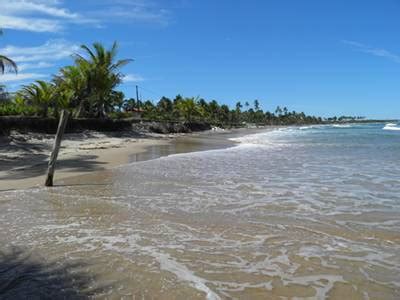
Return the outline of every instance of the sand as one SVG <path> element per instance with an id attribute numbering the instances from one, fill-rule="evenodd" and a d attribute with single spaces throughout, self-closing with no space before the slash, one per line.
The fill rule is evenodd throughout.
<path id="1" fill-rule="evenodd" d="M 108 169 L 131 162 L 131 156 L 140 153 L 145 152 L 147 147 L 159 145 L 166 145 L 174 136 L 166 135 L 127 133 L 107 133 L 86 132 L 78 134 L 65 134 L 57 163 L 55 177 L 55 181 L 62 179 L 81 175 L 97 171 Z M 37 134 L 33 133 L 27 134 L 13 133 L 8 137 L 0 137 L 0 191 L 18 189 L 23 189 L 43 185 L 45 178 L 48 160 L 52 147 L 54 139 L 54 135 Z"/>

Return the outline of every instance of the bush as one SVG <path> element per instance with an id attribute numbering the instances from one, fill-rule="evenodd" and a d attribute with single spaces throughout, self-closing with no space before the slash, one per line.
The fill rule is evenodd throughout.
<path id="1" fill-rule="evenodd" d="M 27 116 L 32 116 L 36 113 L 36 109 L 30 106 L 24 106 L 17 104 L 13 102 L 8 102 L 4 103 L 0 103 L 0 116 L 18 116 L 22 115 Z"/>

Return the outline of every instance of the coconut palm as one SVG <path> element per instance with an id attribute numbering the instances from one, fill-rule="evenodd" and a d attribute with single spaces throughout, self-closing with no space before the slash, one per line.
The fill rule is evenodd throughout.
<path id="1" fill-rule="evenodd" d="M 17 72 L 17 66 L 15 62 L 9 58 L 5 56 L 0 54 L 0 74 L 4 74 L 4 73 L 7 69 L 12 71 Z M 4 34 L 3 33 L 1 29 L 0 30 L 0 35 Z"/>
<path id="2" fill-rule="evenodd" d="M 39 80 L 29 85 L 23 86 L 19 92 L 19 96 L 24 99 L 25 103 L 36 108 L 38 112 L 41 117 L 48 117 L 48 112 L 50 107 L 55 107 L 56 92 L 55 85 L 51 83 Z"/>
<path id="3" fill-rule="evenodd" d="M 185 98 L 177 103 L 177 108 L 180 113 L 183 117 L 186 122 L 192 122 L 194 116 L 197 116 L 201 114 L 200 110 L 197 104 L 197 100 L 194 98 Z"/>
<path id="4" fill-rule="evenodd" d="M 258 111 L 260 108 L 260 104 L 258 99 L 254 100 L 254 107 L 255 111 Z"/>
<path id="5" fill-rule="evenodd" d="M 106 50 L 102 44 L 98 43 L 94 43 L 92 49 L 85 45 L 80 46 L 85 52 L 86 56 L 84 56 L 77 54 L 75 60 L 77 67 L 81 69 L 85 75 L 88 93 L 87 98 L 91 105 L 91 112 L 100 117 L 104 117 L 107 106 L 111 105 L 112 99 L 112 92 L 114 88 L 122 82 L 123 76 L 119 70 L 130 62 L 130 59 L 116 60 L 118 48 L 118 46 L 115 41 L 110 50 Z"/>
<path id="6" fill-rule="evenodd" d="M 85 113 L 85 109 L 89 105 L 87 100 L 88 96 L 88 83 L 85 69 L 81 66 L 68 66 L 61 69 L 59 74 L 54 77 L 53 81 L 57 87 L 57 94 L 61 95 L 64 100 L 64 105 L 68 104 L 69 108 L 77 108 L 76 115 L 78 117 L 82 117 Z M 66 97 L 70 97 L 67 99 Z"/>

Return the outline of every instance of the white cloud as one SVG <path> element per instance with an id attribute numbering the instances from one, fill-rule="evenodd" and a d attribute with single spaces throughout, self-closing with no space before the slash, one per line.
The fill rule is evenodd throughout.
<path id="1" fill-rule="evenodd" d="M 27 18 L 12 16 L 8 16 L 0 13 L 0 28 L 20 30 L 24 30 L 36 32 L 56 32 L 61 30 L 62 26 L 59 21 L 55 20 L 37 19 L 31 18 Z"/>
<path id="2" fill-rule="evenodd" d="M 27 70 L 41 69 L 50 68 L 54 66 L 54 64 L 48 62 L 40 61 L 39 62 L 31 63 L 27 63 L 19 64 L 18 66 L 18 70 L 19 72 Z"/>
<path id="3" fill-rule="evenodd" d="M 125 83 L 136 82 L 143 82 L 145 80 L 141 75 L 135 74 L 126 74 L 128 75 L 124 76 L 123 80 Z"/>
<path id="4" fill-rule="evenodd" d="M 63 30 L 66 23 L 90 23 L 95 21 L 87 18 L 83 18 L 80 14 L 72 12 L 62 6 L 62 1 L 30 0 L 0 0 L 0 28 L 8 29 L 21 30 L 36 32 L 57 32 Z"/>
<path id="5" fill-rule="evenodd" d="M 147 7 L 139 6 L 125 5 L 123 6 L 118 6 L 110 7 L 104 10 L 94 12 L 93 14 L 94 16 L 102 19 L 106 22 L 107 20 L 115 22 L 133 22 L 150 23 L 154 23 L 163 25 L 167 25 L 169 23 L 170 15 L 169 11 L 165 9 L 151 9 Z"/>
<path id="6" fill-rule="evenodd" d="M 66 8 L 67 1 L 57 0 L 0 0 L 0 28 L 38 32 L 58 32 L 64 30 L 68 24 L 81 24 L 86 23 L 101 27 L 101 23 L 124 22 L 133 22 L 152 23 L 165 25 L 169 23 L 170 13 L 167 9 L 159 7 L 151 0 L 107 0 L 85 1 L 86 6 L 88 7 L 87 11 L 80 13 L 72 11 Z"/>
<path id="7" fill-rule="evenodd" d="M 342 42 L 352 47 L 352 48 L 365 53 L 376 56 L 385 58 L 393 61 L 397 63 L 400 63 L 400 55 L 397 55 L 385 49 L 379 48 L 375 48 L 358 42 L 346 40 L 343 40 Z"/>
<path id="8" fill-rule="evenodd" d="M 9 14 L 17 14 L 19 15 L 37 13 L 55 17 L 71 19 L 76 19 L 80 17 L 77 13 L 73 13 L 66 9 L 65 8 L 57 7 L 58 2 L 52 1 L 24 0 L 16 0 L 12 1 L 8 0 L 0 0 L 0 4 L 2 8 L 2 13 Z"/>
<path id="9" fill-rule="evenodd" d="M 19 73 L 17 74 L 10 73 L 6 74 L 0 75 L 0 82 L 4 83 L 13 82 L 20 82 L 28 80 L 33 81 L 33 80 L 37 80 L 44 77 L 47 77 L 47 75 L 38 73 Z"/>
<path id="10" fill-rule="evenodd" d="M 44 44 L 40 46 L 32 47 L 22 47 L 14 46 L 10 45 L 0 49 L 0 54 L 8 56 L 18 63 L 25 62 L 51 61 L 55 61 L 70 57 L 74 53 L 75 53 L 79 50 L 79 46 L 75 44 L 70 43 L 64 40 L 50 40 Z"/>
<path id="11" fill-rule="evenodd" d="M 55 66 L 56 62 L 65 59 L 70 58 L 72 54 L 77 52 L 80 49 L 78 45 L 62 40 L 50 40 L 42 45 L 33 47 L 22 47 L 10 45 L 0 49 L 0 53 L 13 59 L 17 63 L 19 71 L 18 74 L 14 74 L 8 73 L 0 76 L 0 82 L 5 83 L 10 82 L 21 83 L 29 80 L 31 81 L 43 78 L 50 77 L 50 73 L 45 74 L 32 72 L 34 70 L 50 68 Z"/>

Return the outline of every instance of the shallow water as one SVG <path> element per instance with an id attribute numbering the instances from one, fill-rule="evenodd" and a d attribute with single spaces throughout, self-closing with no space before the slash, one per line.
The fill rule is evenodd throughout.
<path id="1" fill-rule="evenodd" d="M 383 130 L 382 124 L 368 124 L 343 127 L 323 126 L 287 128 L 250 135 L 236 139 L 240 144 L 233 148 L 175 155 L 137 163 L 84 178 L 81 185 L 0 193 L 0 252 L 0 298 L 79 298 L 92 297 L 115 299 L 279 299 L 286 298 L 309 299 L 400 299 L 400 132 Z"/>

